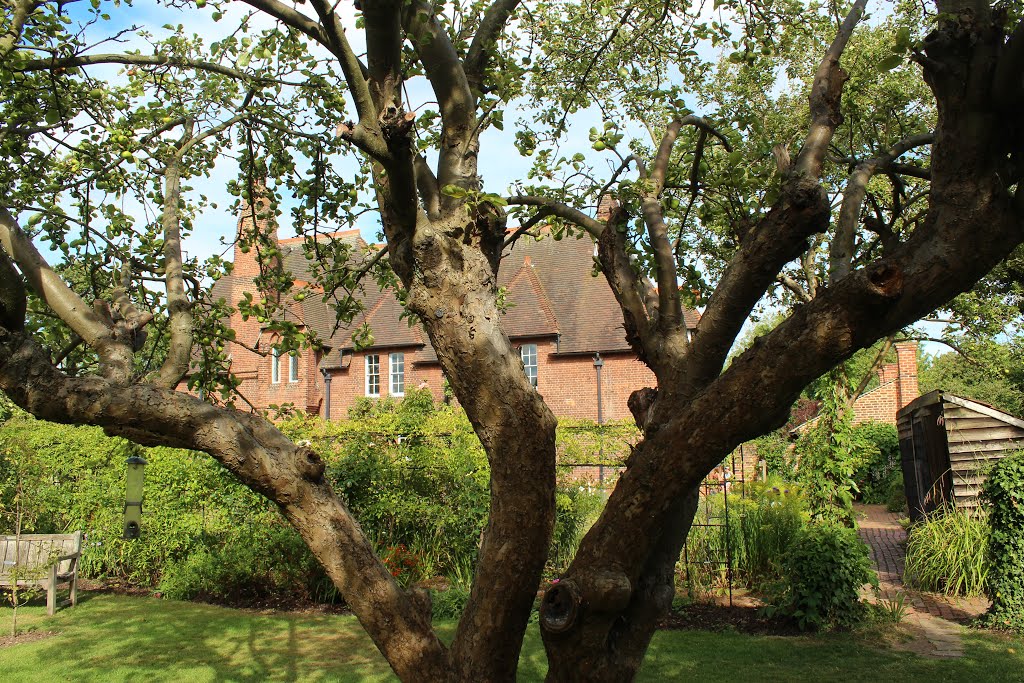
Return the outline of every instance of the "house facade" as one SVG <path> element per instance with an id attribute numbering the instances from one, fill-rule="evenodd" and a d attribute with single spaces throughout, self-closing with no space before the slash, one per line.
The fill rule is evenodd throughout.
<path id="1" fill-rule="evenodd" d="M 634 389 L 656 384 L 652 372 L 636 358 L 626 343 L 620 309 L 605 279 L 591 275 L 596 247 L 588 237 L 556 240 L 542 229 L 540 239 L 524 235 L 504 252 L 497 281 L 504 293 L 503 326 L 527 374 L 556 416 L 605 421 L 630 418 L 626 400 Z M 251 317 L 247 321 L 236 311 L 229 322 L 236 335 L 230 351 L 232 372 L 242 382 L 237 389 L 244 401 L 259 409 L 290 404 L 296 409 L 335 420 L 346 418 L 349 409 L 359 398 L 402 398 L 409 388 L 429 388 L 437 400 L 444 400 L 445 388 L 441 366 L 422 326 L 409 322 L 394 291 L 369 284 L 357 295 L 362 310 L 350 323 L 337 325 L 334 311 L 316 295 L 288 304 L 287 319 L 315 333 L 321 344 L 294 355 L 276 352 L 277 336 Z M 236 244 L 232 273 L 217 282 L 211 294 L 233 306 L 247 293 L 260 298 L 254 279 L 260 272 L 254 252 Z M 280 266 L 297 281 L 312 281 L 302 239 L 278 239 L 273 223 L 257 221 L 256 229 L 266 234 L 278 249 Z M 329 235 L 359 251 L 368 248 L 356 230 Z M 247 209 L 237 223 L 240 233 L 253 230 L 253 212 Z M 357 348 L 352 335 L 365 327 L 373 338 Z M 687 309 L 685 316 L 688 329 L 695 328 L 699 315 Z"/>

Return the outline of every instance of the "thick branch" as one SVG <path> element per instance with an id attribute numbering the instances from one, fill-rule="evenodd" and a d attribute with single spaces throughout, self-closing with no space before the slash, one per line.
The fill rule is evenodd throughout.
<path id="1" fill-rule="evenodd" d="M 180 160 L 176 155 L 171 157 L 165 168 L 164 179 L 162 222 L 164 237 L 164 275 L 170 336 L 167 355 L 154 382 L 158 386 L 169 389 L 175 387 L 187 373 L 192 349 L 192 321 L 191 303 L 186 292 L 183 275 L 180 225 L 181 177 Z"/>
<path id="2" fill-rule="evenodd" d="M 578 210 L 549 198 L 533 196 L 512 196 L 507 198 L 509 205 L 536 206 L 546 208 L 553 215 L 576 225 L 585 230 L 596 239 L 600 237 L 605 228 L 604 224 Z"/>
<path id="3" fill-rule="evenodd" d="M 687 360 L 686 381 L 693 386 L 702 386 L 718 375 L 733 341 L 753 307 L 776 278 L 783 265 L 796 258 L 805 250 L 807 237 L 826 230 L 830 218 L 829 201 L 818 180 L 824 155 L 840 119 L 839 104 L 846 75 L 839 66 L 839 59 L 862 12 L 866 0 L 857 0 L 824 58 L 815 78 L 810 99 L 812 119 L 810 131 L 794 165 L 794 170 L 786 176 L 779 199 L 769 212 L 746 236 L 739 251 L 729 264 L 699 323 L 692 350 Z"/>
<path id="4" fill-rule="evenodd" d="M 418 0 L 409 3 L 404 11 L 403 23 L 420 59 L 438 102 L 442 121 L 441 145 L 438 163 L 438 181 L 441 187 L 456 185 L 469 190 L 477 189 L 477 156 L 478 148 L 475 110 L 476 104 L 466 73 L 456 51 L 443 27 L 439 23 L 431 5 Z M 442 197 L 442 205 L 450 203 L 446 197 Z"/>
<path id="5" fill-rule="evenodd" d="M 861 208 L 867 192 L 867 186 L 871 177 L 904 153 L 918 146 L 932 143 L 934 136 L 930 133 L 912 136 L 900 141 L 884 154 L 861 162 L 852 173 L 843 194 L 843 201 L 840 209 L 835 236 L 832 241 L 830 252 L 830 281 L 835 282 L 851 273 L 856 232 L 860 221 Z"/>
<path id="6" fill-rule="evenodd" d="M 324 476 L 324 463 L 309 447 L 297 447 L 265 418 L 206 403 L 188 394 L 144 384 L 116 386 L 96 377 L 69 378 L 54 369 L 44 351 L 32 341 L 0 327 L 0 388 L 17 404 L 39 418 L 66 424 L 86 424 L 102 426 L 108 434 L 126 437 L 144 445 L 163 445 L 207 452 L 225 466 L 247 486 L 276 503 L 303 538 L 398 675 L 405 680 L 447 680 L 445 648 L 434 635 L 429 618 L 397 584 L 373 552 L 372 547 L 346 506 L 335 496 Z"/>
<path id="7" fill-rule="evenodd" d="M 295 9 L 277 0 L 242 0 L 247 4 L 281 21 L 285 24 L 298 30 L 329 49 L 333 48 L 321 25 L 309 17 Z"/>
<path id="8" fill-rule="evenodd" d="M 866 0 L 856 0 L 820 64 L 811 87 L 810 100 L 811 123 L 809 132 L 794 164 L 794 171 L 815 179 L 820 176 L 823 160 L 836 128 L 842 121 L 840 102 L 843 86 L 848 77 L 839 64 L 840 58 L 864 12 Z"/>
<path id="9" fill-rule="evenodd" d="M 0 207 L 0 246 L 18 266 L 35 293 L 76 333 L 90 346 L 99 352 L 113 341 L 112 329 L 98 316 L 94 310 L 63 282 L 62 278 L 52 269 L 35 247 L 31 240 L 21 229 L 13 215 L 6 208 Z"/>

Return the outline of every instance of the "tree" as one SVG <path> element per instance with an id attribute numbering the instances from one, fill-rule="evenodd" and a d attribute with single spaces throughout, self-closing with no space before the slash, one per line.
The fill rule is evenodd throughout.
<path id="1" fill-rule="evenodd" d="M 400 678 L 411 680 L 512 680 L 553 524 L 555 418 L 525 377 L 500 325 L 495 284 L 509 207 L 524 219 L 519 235 L 546 219 L 554 232 L 587 233 L 598 245 L 599 267 L 621 305 L 626 336 L 659 385 L 634 394 L 629 404 L 643 433 L 618 484 L 565 575 L 544 594 L 540 620 L 553 680 L 624 680 L 635 675 L 658 620 L 672 601 L 674 566 L 693 517 L 698 482 L 736 445 L 782 424 L 802 387 L 845 359 L 936 309 L 981 278 L 1020 243 L 1024 203 L 1020 107 L 1024 102 L 1024 32 L 1019 3 L 938 0 L 933 14 L 908 1 L 872 36 L 886 67 L 909 58 L 901 73 L 932 100 L 891 110 L 884 94 L 843 102 L 846 83 L 869 91 L 879 60 L 861 59 L 852 78 L 840 64 L 866 8 L 762 0 L 721 2 L 730 21 L 704 21 L 686 5 L 606 0 L 581 6 L 500 0 L 439 6 L 414 0 L 363 0 L 356 4 L 365 56 L 352 47 L 340 5 L 252 0 L 237 32 L 209 47 L 177 30 L 147 53 L 104 54 L 68 29 L 63 5 L 7 0 L 0 64 L 6 83 L 0 235 L 0 387 L 17 405 L 46 420 L 93 424 L 142 444 L 183 446 L 209 453 L 249 486 L 275 502 L 305 540 Z M 455 394 L 465 408 L 490 460 L 492 504 L 471 596 L 450 647 L 436 638 L 422 594 L 401 589 L 376 557 L 344 503 L 329 489 L 317 453 L 289 441 L 264 417 L 175 391 L 197 338 L 216 348 L 226 333 L 190 320 L 204 315 L 187 283 L 223 265 L 183 260 L 179 236 L 197 209 L 180 183 L 210 171 L 232 130 L 243 180 L 233 187 L 265 219 L 271 211 L 254 195 L 263 177 L 293 188 L 300 201 L 292 216 L 315 231 L 320 219 L 357 213 L 349 192 L 366 182 L 387 239 L 387 261 L 411 312 L 423 324 Z M 746 143 L 770 138 L 729 129 L 729 124 L 757 128 L 759 116 L 747 109 L 701 117 L 687 111 L 685 87 L 708 86 L 715 69 L 699 60 L 703 41 L 732 47 L 719 72 L 765 94 L 773 89 L 764 69 L 780 64 L 790 71 L 790 88 L 764 105 L 794 107 L 806 95 L 806 116 L 764 118 L 788 131 L 769 148 Z M 502 125 L 504 107 L 525 96 L 540 104 L 536 119 L 519 125 L 517 147 L 538 161 L 510 198 L 485 191 L 480 172 L 481 132 Z M 615 97 L 653 136 L 619 153 L 628 126 L 611 120 L 591 133 L 594 149 L 619 156 L 610 173 L 600 177 L 583 159 L 557 155 L 570 118 L 592 100 L 604 106 Z M 800 262 L 805 277 L 826 243 L 830 263 L 810 297 L 724 369 L 730 347 L 751 313 Z M 27 290 L 98 359 L 96 372 L 69 372 L 26 322 Z M 34 245 L 45 236 L 106 278 L 87 289 L 68 287 Z M 261 258 L 263 291 L 290 290 L 271 247 L 255 232 L 242 238 Z M 163 365 L 150 369 L 136 359 L 146 327 L 168 329 Z M 343 261 L 325 291 L 343 291 L 381 259 Z M 417 114 L 402 94 L 405 84 L 422 76 L 438 109 Z M 96 86 L 88 67 L 109 63 L 127 65 L 128 86 Z M 161 216 L 138 229 L 118 202 L 128 190 Z M 238 304 L 269 323 L 283 304 L 276 295 Z M 348 149 L 359 160 L 352 184 L 329 170 L 334 156 Z M 621 204 L 604 223 L 583 210 L 608 192 Z M 705 311 L 691 339 L 682 322 L 682 305 L 700 300 Z M 570 60 L 556 81 L 530 63 Z M 859 123 L 852 146 L 838 143 L 844 120 Z M 843 176 L 843 206 L 834 211 L 828 189 Z M 166 281 L 162 296 L 138 285 L 142 276 Z M 83 242 L 63 240 L 69 224 L 81 229 Z M 666 86 L 673 68 L 684 74 L 684 85 Z M 102 22 L 102 3 L 94 3 L 90 21 Z M 311 159 L 305 176 L 293 155 Z M 316 343 L 292 330 L 291 343 Z M 210 1 L 216 20 L 228 5 Z"/>

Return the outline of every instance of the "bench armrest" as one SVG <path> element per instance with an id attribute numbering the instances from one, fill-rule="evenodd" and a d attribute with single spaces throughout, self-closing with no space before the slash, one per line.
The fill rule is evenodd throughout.
<path id="1" fill-rule="evenodd" d="M 59 562 L 66 560 L 76 559 L 80 558 L 81 552 L 82 551 L 78 551 L 67 555 L 63 555 L 56 558 L 56 561 Z"/>

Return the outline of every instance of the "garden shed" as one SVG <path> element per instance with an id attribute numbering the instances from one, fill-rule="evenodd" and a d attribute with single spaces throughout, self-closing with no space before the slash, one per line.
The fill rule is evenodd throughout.
<path id="1" fill-rule="evenodd" d="M 934 510 L 948 504 L 961 509 L 972 509 L 979 506 L 979 493 L 989 467 L 1005 455 L 1024 447 L 1024 420 L 984 404 L 941 391 L 935 390 L 914 400 L 898 412 L 897 419 L 905 491 L 911 520 L 917 521 Z"/>

